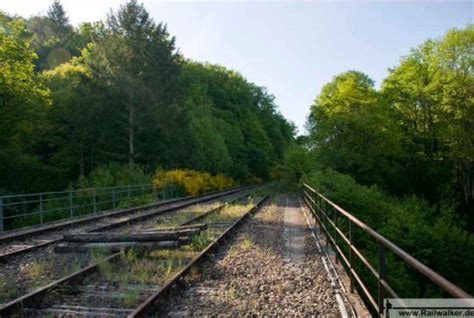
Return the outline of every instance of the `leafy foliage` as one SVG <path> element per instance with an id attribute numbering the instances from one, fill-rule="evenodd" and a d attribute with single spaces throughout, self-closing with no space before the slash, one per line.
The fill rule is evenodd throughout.
<path id="1" fill-rule="evenodd" d="M 117 11 L 110 11 L 106 22 L 84 23 L 75 28 L 70 24 L 66 13 L 59 1 L 55 1 L 45 15 L 34 16 L 26 20 L 1 15 L 0 41 L 1 73 L 0 91 L 1 115 L 0 140 L 3 146 L 0 150 L 0 188 L 10 192 L 40 191 L 64 189 L 73 180 L 81 179 L 98 168 L 113 164 L 143 167 L 146 174 L 151 174 L 158 167 L 168 170 L 177 168 L 207 171 L 215 175 L 222 173 L 242 182 L 260 181 L 269 177 L 269 172 L 283 156 L 284 150 L 293 140 L 294 128 L 278 112 L 272 96 L 265 89 L 247 81 L 241 74 L 216 65 L 204 64 L 186 60 L 175 46 L 175 41 L 163 22 L 156 23 L 141 4 L 131 0 L 122 5 Z"/>
<path id="2" fill-rule="evenodd" d="M 470 252 L 474 247 L 473 181 L 474 91 L 474 62 L 472 53 L 474 48 L 474 27 L 470 25 L 465 28 L 449 30 L 441 39 L 427 41 L 404 57 L 383 82 L 380 90 L 375 89 L 373 81 L 365 74 L 355 71 L 349 71 L 338 75 L 322 89 L 312 105 L 308 125 L 309 135 L 299 139 L 300 143 L 289 148 L 279 171 L 286 182 L 306 181 L 329 198 L 418 259 L 470 293 L 474 292 L 474 277 L 471 272 L 474 265 L 474 259 Z M 389 282 L 402 297 L 431 297 L 447 296 L 424 277 L 405 265 L 395 255 L 388 255 Z M 378 245 L 360 230 L 356 235 L 356 244 L 376 266 Z M 371 288 L 376 290 L 376 282 L 368 271 L 364 271 L 361 263 L 356 266 Z"/>
<path id="3" fill-rule="evenodd" d="M 396 195 L 415 194 L 427 199 L 429 203 L 435 205 L 439 215 L 444 201 L 455 204 L 460 216 L 466 220 L 470 229 L 474 229 L 474 214 L 469 212 L 474 208 L 474 171 L 474 130 L 474 96 L 474 80 L 472 51 L 474 47 L 474 29 L 472 25 L 460 30 L 454 29 L 448 32 L 440 40 L 429 40 L 401 59 L 400 65 L 393 69 L 383 83 L 380 92 L 373 87 L 373 81 L 366 75 L 359 72 L 351 71 L 338 75 L 329 83 L 325 85 L 312 106 L 308 125 L 310 132 L 308 146 L 319 163 L 351 175 L 360 183 L 367 185 L 375 184 Z"/>
<path id="4" fill-rule="evenodd" d="M 121 165 L 116 163 L 112 163 L 104 166 L 99 166 L 86 176 L 81 176 L 76 182 L 72 183 L 70 187 L 77 189 L 106 187 L 149 184 L 151 181 L 151 176 L 146 174 L 143 168 L 136 165 L 131 166 L 125 165 Z"/>
<path id="5" fill-rule="evenodd" d="M 303 179 L 320 191 L 332 201 L 338 204 L 422 262 L 468 291 L 474 291 L 474 276 L 470 270 L 474 265 L 474 256 L 470 252 L 474 247 L 474 236 L 457 224 L 454 209 L 450 206 L 444 206 L 442 216 L 435 216 L 437 211 L 425 201 L 414 196 L 409 196 L 402 198 L 395 198 L 385 193 L 375 186 L 368 187 L 360 185 L 351 177 L 328 168 L 321 168 L 313 171 Z M 402 262 L 395 255 L 390 255 L 388 264 L 389 282 L 402 297 L 435 297 L 446 296 L 442 291 Z M 377 255 L 378 247 L 374 241 L 363 235 L 363 231 L 355 232 L 356 246 L 362 250 L 365 255 L 370 255 L 373 266 L 377 265 Z"/>
<path id="6" fill-rule="evenodd" d="M 404 152 L 402 161 L 405 168 L 401 171 L 407 178 L 405 185 L 409 191 L 424 196 L 432 203 L 445 198 L 453 198 L 460 203 L 459 209 L 469 221 L 470 228 L 474 230 L 474 213 L 468 213 L 474 209 L 474 131 L 474 61 L 472 52 L 474 47 L 474 24 L 462 29 L 453 29 L 446 33 L 442 39 L 427 41 L 401 60 L 400 65 L 393 70 L 383 84 L 382 93 L 390 101 L 395 113 L 394 119 L 404 132 L 400 139 Z"/>
<path id="7" fill-rule="evenodd" d="M 0 188 L 18 189 L 27 185 L 31 175 L 36 175 L 38 180 L 50 184 L 46 179 L 47 174 L 54 179 L 56 171 L 42 165 L 41 159 L 33 153 L 36 139 L 34 134 L 43 127 L 44 115 L 51 103 L 49 92 L 39 81 L 34 71 L 34 66 L 32 62 L 36 55 L 29 48 L 31 37 L 27 31 L 23 21 L 19 19 L 13 19 L 0 12 L 0 142 Z M 29 188 L 34 190 L 34 184 Z"/>
<path id="8" fill-rule="evenodd" d="M 208 173 L 191 170 L 182 170 L 178 169 L 166 171 L 159 169 L 155 173 L 153 179 L 153 185 L 158 190 L 168 187 L 177 187 L 183 190 L 185 194 L 191 195 L 195 195 L 214 190 L 222 190 L 226 188 L 229 188 L 235 185 L 235 181 L 230 178 L 225 176 L 222 174 L 218 174 L 214 176 Z"/>

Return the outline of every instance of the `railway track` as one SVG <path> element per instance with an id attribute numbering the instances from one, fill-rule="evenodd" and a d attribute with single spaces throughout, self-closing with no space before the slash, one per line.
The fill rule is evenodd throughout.
<path id="1" fill-rule="evenodd" d="M 60 278 L 87 266 L 98 259 L 89 253 L 66 253 L 56 254 L 56 248 L 63 242 L 60 240 L 53 244 L 32 250 L 26 253 L 5 259 L 0 264 L 0 306 L 26 293 L 31 292 Z M 128 231 L 132 228 L 146 227 L 155 223 L 159 224 L 164 219 L 176 220 L 174 222 L 179 222 L 180 215 L 185 215 L 188 219 L 195 215 L 199 215 L 237 198 L 243 197 L 248 191 L 240 191 L 238 192 L 228 193 L 210 200 L 206 197 L 202 199 L 207 202 L 194 202 L 183 207 L 173 205 L 171 210 L 169 206 L 163 207 L 153 216 L 141 219 L 131 223 L 122 223 L 121 226 L 114 226 L 109 229 L 103 224 L 92 223 L 92 227 L 98 227 L 105 228 L 104 232 Z M 76 227 L 74 230 L 84 231 L 85 227 Z M 68 233 L 69 228 L 64 234 Z"/>
<path id="2" fill-rule="evenodd" d="M 316 242 L 312 236 L 300 204 L 296 199 L 283 195 L 278 195 L 257 215 L 246 222 L 246 226 L 238 230 L 217 252 L 203 264 L 198 277 L 185 277 L 186 286 L 177 292 L 173 292 L 167 297 L 162 297 L 152 311 L 155 317 L 212 317 L 223 316 L 238 317 L 251 315 L 258 317 L 262 316 L 279 317 L 358 317 L 345 309 L 351 304 L 343 302 L 339 307 L 338 296 L 339 286 L 332 283 L 332 278 L 325 270 L 325 262 L 318 251 Z M 360 317 L 369 317 L 361 313 Z"/>
<path id="3" fill-rule="evenodd" d="M 205 234 L 200 234 L 193 238 L 193 243 L 178 250 L 161 250 L 145 253 L 135 250 L 107 255 L 103 255 L 101 260 L 77 271 L 26 295 L 20 297 L 0 307 L 0 316 L 5 317 L 12 315 L 33 317 L 54 316 L 61 316 L 68 313 L 76 317 L 136 317 L 145 315 L 152 307 L 156 300 L 173 286 L 208 254 L 244 219 L 261 206 L 266 198 L 261 199 L 251 204 L 235 204 L 244 200 L 243 196 L 237 196 L 223 205 L 217 206 L 203 213 L 188 213 L 186 221 L 178 214 L 171 216 L 167 222 L 162 222 L 162 226 L 180 226 L 203 222 L 210 224 Z"/>
<path id="4" fill-rule="evenodd" d="M 0 235 L 0 261 L 41 248 L 46 247 L 52 244 L 62 241 L 62 235 L 72 230 L 77 230 L 94 232 L 103 231 L 137 222 L 156 215 L 174 211 L 187 207 L 194 204 L 204 202 L 245 190 L 246 188 L 238 188 L 204 195 L 199 197 L 193 198 L 188 197 L 162 201 L 147 205 L 107 212 L 82 218 L 60 222 L 45 226 L 32 228 L 2 235 Z"/>

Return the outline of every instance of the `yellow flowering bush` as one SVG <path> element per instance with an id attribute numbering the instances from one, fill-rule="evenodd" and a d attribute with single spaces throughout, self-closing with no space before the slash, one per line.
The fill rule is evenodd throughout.
<path id="1" fill-rule="evenodd" d="M 214 176 L 209 173 L 186 169 L 177 169 L 166 171 L 159 169 L 155 172 L 152 182 L 154 186 L 158 191 L 168 186 L 176 186 L 182 188 L 188 195 L 196 195 L 210 191 L 217 190 L 222 190 L 233 186 L 236 184 L 234 180 L 222 174 L 218 174 Z"/>

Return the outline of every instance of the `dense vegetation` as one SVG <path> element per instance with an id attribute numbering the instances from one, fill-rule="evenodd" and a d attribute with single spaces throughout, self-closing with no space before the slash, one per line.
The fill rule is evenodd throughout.
<path id="1" fill-rule="evenodd" d="M 193 195 L 193 196 L 211 191 L 218 191 L 235 186 L 235 182 L 231 178 L 227 177 L 222 174 L 218 174 L 214 176 L 206 172 L 202 172 L 193 170 L 182 170 L 176 169 L 168 171 L 157 170 L 154 175 L 152 180 L 154 188 L 161 192 L 166 189 L 173 191 L 181 196 L 188 195 Z"/>
<path id="2" fill-rule="evenodd" d="M 157 169 L 190 168 L 215 174 L 222 173 L 240 182 L 251 182 L 268 178 L 270 170 L 283 155 L 285 148 L 293 139 L 294 128 L 278 113 L 273 97 L 264 88 L 251 83 L 238 73 L 217 65 L 197 63 L 184 58 L 175 47 L 175 40 L 168 32 L 165 24 L 154 22 L 143 7 L 133 0 L 108 15 L 106 22 L 85 23 L 73 28 L 59 2 L 54 2 L 45 16 L 38 16 L 27 19 L 0 14 L 0 190 L 7 192 L 41 191 L 64 188 L 73 181 L 98 169 L 102 171 L 112 164 L 129 165 L 150 175 Z M 105 184 L 114 179 L 98 180 L 93 184 Z"/>
<path id="3" fill-rule="evenodd" d="M 309 134 L 298 139 L 298 143 L 287 150 L 281 170 L 288 182 L 306 181 L 419 259 L 471 293 L 474 293 L 473 258 L 474 241 L 474 154 L 474 25 L 463 28 L 450 30 L 440 39 L 427 41 L 402 58 L 399 65 L 392 69 L 379 90 L 375 88 L 373 80 L 361 72 L 349 71 L 336 76 L 324 86 L 312 105 L 307 127 Z M 401 296 L 416 297 L 440 295 L 440 291 L 391 256 L 389 260 L 390 281 Z M 377 265 L 377 245 L 359 236 L 358 244 Z"/>

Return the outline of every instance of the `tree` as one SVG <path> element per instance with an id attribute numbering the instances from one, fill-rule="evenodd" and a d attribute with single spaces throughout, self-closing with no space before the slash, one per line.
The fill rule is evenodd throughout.
<path id="1" fill-rule="evenodd" d="M 284 150 L 292 141 L 294 129 L 278 112 L 272 95 L 264 88 L 249 82 L 240 74 L 220 66 L 187 61 L 176 50 L 174 40 L 163 23 L 155 23 L 143 6 L 134 1 L 124 4 L 118 11 L 110 13 L 106 22 L 84 23 L 77 28 L 72 27 L 61 3 L 55 0 L 45 16 L 36 16 L 26 21 L 30 34 L 22 25 L 17 33 L 8 31 L 3 34 L 5 61 L 9 53 L 13 56 L 12 63 L 1 75 L 12 81 L 4 85 L 8 92 L 2 99 L 11 98 L 16 109 L 0 119 L 6 123 L 0 128 L 0 140 L 9 145 L 0 151 L 2 160 L 0 184 L 7 188 L 20 183 L 29 184 L 29 179 L 19 182 L 14 178 L 19 175 L 28 176 L 28 172 L 41 177 L 35 184 L 39 190 L 58 189 L 102 166 L 107 166 L 111 163 L 133 167 L 137 165 L 147 171 L 178 168 L 203 170 L 213 173 L 225 173 L 240 181 L 258 181 L 269 176 L 269 172 L 283 156 Z M 20 47 L 22 56 L 18 55 L 12 43 Z M 9 28 L 22 22 L 18 18 Z"/>
<path id="2" fill-rule="evenodd" d="M 248 82 L 241 74 L 226 69 L 220 65 L 203 64 L 187 61 L 184 65 L 184 81 L 187 94 L 188 105 L 187 109 L 193 119 L 202 122 L 206 116 L 210 116 L 206 129 L 214 139 L 213 143 L 202 144 L 203 148 L 208 148 L 199 151 L 201 158 L 214 158 L 221 157 L 221 162 L 213 161 L 212 166 L 219 171 L 227 173 L 237 179 L 244 180 L 267 178 L 271 167 L 283 156 L 284 150 L 291 142 L 293 138 L 294 128 L 276 110 L 273 96 L 269 95 L 264 88 Z M 197 140 L 192 143 L 201 144 Z M 206 104 L 206 110 L 201 108 Z M 202 130 L 201 137 L 205 134 Z"/>
<path id="3" fill-rule="evenodd" d="M 415 188 L 415 192 L 424 196 L 432 202 L 438 202 L 443 198 L 455 198 L 462 203 L 461 210 L 465 212 L 474 209 L 474 180 L 473 176 L 474 148 L 474 60 L 472 53 L 474 46 L 474 27 L 471 25 L 462 30 L 451 29 L 441 40 L 429 40 L 404 57 L 396 68 L 392 70 L 383 84 L 383 94 L 389 99 L 396 114 L 397 121 L 404 131 L 402 142 L 404 148 L 409 156 L 406 161 L 407 167 L 406 174 L 410 176 L 410 182 Z M 471 225 L 474 229 L 474 216 L 471 212 Z"/>
<path id="4" fill-rule="evenodd" d="M 100 163 L 97 152 L 98 143 L 101 133 L 99 129 L 104 118 L 101 113 L 101 102 L 105 99 L 98 93 L 99 89 L 92 78 L 92 73 L 84 61 L 89 56 L 86 49 L 82 58 L 73 58 L 71 61 L 58 66 L 52 70 L 44 71 L 42 77 L 46 84 L 51 90 L 54 103 L 48 113 L 49 129 L 45 137 L 45 141 L 42 147 L 45 151 L 49 150 L 50 154 L 46 156 L 57 166 L 63 168 L 71 179 L 80 175 L 84 175 Z"/>
<path id="5" fill-rule="evenodd" d="M 41 85 L 34 73 L 34 65 L 32 61 L 35 57 L 35 53 L 29 49 L 30 35 L 26 29 L 23 21 L 17 18 L 13 19 L 0 12 L 0 142 L 0 187 L 12 189 L 14 185 L 17 190 L 33 189 L 40 184 L 46 186 L 43 180 L 46 169 L 34 152 L 35 135 L 41 127 L 45 112 L 50 103 L 49 91 Z M 33 174 L 37 176 L 36 183 L 30 181 Z"/>
<path id="6" fill-rule="evenodd" d="M 385 102 L 374 88 L 374 82 L 365 74 L 354 71 L 348 71 L 337 76 L 329 83 L 323 87 L 321 92 L 312 105 L 308 125 L 310 132 L 310 143 L 320 163 L 324 165 L 352 175 L 360 182 L 364 184 L 372 184 L 376 183 L 388 187 L 394 186 L 392 178 L 396 175 L 394 161 L 400 150 L 397 140 L 399 132 L 391 118 L 390 110 Z"/>
<path id="7" fill-rule="evenodd" d="M 55 0 L 48 10 L 47 14 L 47 18 L 49 19 L 51 29 L 54 33 L 59 34 L 66 35 L 71 29 L 70 25 L 69 20 L 63 7 L 59 0 Z"/>
<path id="8" fill-rule="evenodd" d="M 48 10 L 47 16 L 34 16 L 27 20 L 28 29 L 34 34 L 32 41 L 32 48 L 38 54 L 38 58 L 35 62 L 36 66 L 36 70 L 40 71 L 54 68 L 56 66 L 69 61 L 74 56 L 78 56 L 82 47 L 79 46 L 85 42 L 80 40 L 80 34 L 76 33 L 73 27 L 70 25 L 69 20 L 63 7 L 59 1 L 55 0 Z"/>
<path id="9" fill-rule="evenodd" d="M 170 37 L 164 25 L 155 23 L 149 16 L 143 6 L 134 1 L 130 1 L 124 5 L 116 12 L 109 15 L 103 34 L 96 41 L 94 52 L 96 59 L 92 67 L 93 71 L 112 87 L 118 102 L 114 107 L 117 115 L 114 119 L 121 128 L 117 133 L 120 139 L 120 144 L 126 142 L 128 163 L 132 166 L 139 157 L 146 161 L 143 142 L 147 135 L 155 134 L 155 139 L 170 140 L 170 132 L 180 115 L 180 110 L 176 101 L 179 68 L 178 61 L 179 56 L 175 50 L 174 39 Z M 156 149 L 149 149 L 148 156 L 152 156 L 156 153 Z"/>

